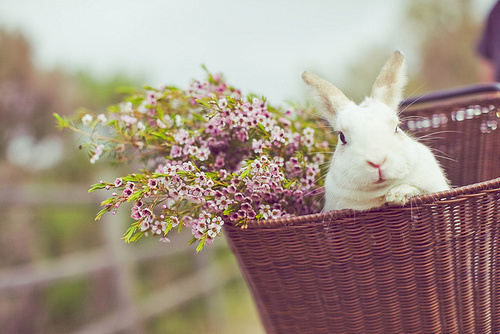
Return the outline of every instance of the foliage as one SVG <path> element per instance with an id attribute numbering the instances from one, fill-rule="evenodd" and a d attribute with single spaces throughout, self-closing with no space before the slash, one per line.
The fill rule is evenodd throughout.
<path id="1" fill-rule="evenodd" d="M 86 135 L 91 139 L 82 145 L 89 153 L 91 163 L 95 163 L 107 153 L 117 164 L 141 161 L 146 169 L 118 178 L 113 182 L 101 182 L 92 186 L 90 191 L 105 189 L 112 191 L 111 197 L 102 202 L 103 209 L 97 214 L 97 219 L 107 212 L 114 212 L 125 203 L 132 202 L 131 216 L 134 221 L 124 235 L 125 241 L 132 242 L 145 235 L 158 236 L 161 241 L 168 241 L 168 233 L 174 229 L 188 228 L 193 236 L 191 242 L 197 244 L 197 252 L 220 235 L 223 224 L 229 223 L 246 227 L 249 221 L 257 219 L 272 219 L 315 212 L 319 208 L 322 195 L 322 165 L 334 136 L 314 119 L 310 110 L 291 108 L 284 110 L 269 105 L 265 99 L 250 95 L 246 96 L 226 83 L 221 76 L 209 74 L 207 81 L 194 81 L 186 91 L 175 87 L 147 88 L 147 93 L 135 92 L 118 105 L 109 106 L 107 113 L 97 114 L 82 109 L 73 121 L 55 114 L 60 126 Z"/>

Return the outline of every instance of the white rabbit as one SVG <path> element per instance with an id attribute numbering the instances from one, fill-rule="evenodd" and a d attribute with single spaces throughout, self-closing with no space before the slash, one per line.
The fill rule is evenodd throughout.
<path id="1" fill-rule="evenodd" d="M 344 209 L 365 210 L 381 206 L 387 202 L 404 206 L 412 196 L 450 189 L 448 181 L 430 149 L 399 129 L 398 106 L 402 99 L 402 92 L 406 82 L 406 73 L 404 57 L 401 52 L 396 51 L 383 67 L 372 88 L 371 96 L 366 98 L 361 104 L 357 105 L 346 97 L 340 90 L 325 80 L 307 72 L 302 75 L 303 80 L 315 90 L 319 97 L 327 120 L 340 137 L 325 180 L 325 203 L 323 211 Z"/>

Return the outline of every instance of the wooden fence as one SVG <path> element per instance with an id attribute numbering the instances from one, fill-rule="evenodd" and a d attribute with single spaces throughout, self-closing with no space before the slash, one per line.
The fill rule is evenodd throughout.
<path id="1" fill-rule="evenodd" d="M 1 297 L 19 291 L 29 291 L 77 277 L 88 277 L 98 274 L 110 275 L 117 300 L 112 303 L 115 307 L 112 311 L 91 319 L 85 324 L 73 329 L 74 333 L 82 334 L 111 333 L 148 333 L 146 324 L 150 319 L 167 314 L 180 308 L 190 301 L 202 298 L 205 311 L 212 315 L 215 321 L 222 311 L 216 292 L 230 282 L 242 279 L 234 261 L 222 265 L 215 264 L 214 253 L 226 247 L 223 241 L 219 242 L 220 246 L 207 247 L 201 254 L 194 254 L 194 248 L 187 245 L 187 238 L 175 237 L 170 244 L 142 243 L 127 245 L 121 239 L 126 213 L 114 215 L 105 215 L 101 221 L 95 225 L 102 235 L 104 241 L 100 246 L 75 252 L 52 259 L 34 259 L 27 263 L 0 267 L 0 319 L 7 327 L 0 326 L 0 333 L 23 333 L 28 327 L 25 323 L 30 321 L 28 313 L 23 320 L 23 310 L 9 310 L 7 304 L 7 315 L 2 316 L 2 306 Z M 98 209 L 102 194 L 87 194 L 87 185 L 58 185 L 50 186 L 26 183 L 20 186 L 4 185 L 0 186 L 0 210 L 31 210 L 39 206 L 62 205 L 91 205 Z M 187 252 L 194 263 L 189 273 L 171 282 L 165 287 L 138 298 L 133 292 L 138 283 L 136 266 L 142 262 L 174 257 Z M 255 328 L 261 332 L 253 309 L 248 311 L 255 319 Z M 4 221 L 2 224 L 16 223 Z M 16 320 L 11 317 L 21 317 Z"/>

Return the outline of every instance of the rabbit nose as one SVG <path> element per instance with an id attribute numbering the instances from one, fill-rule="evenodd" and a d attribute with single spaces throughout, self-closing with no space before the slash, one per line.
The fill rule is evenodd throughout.
<path id="1" fill-rule="evenodd" d="M 385 157 L 382 162 L 378 163 L 368 160 L 367 161 L 368 164 L 373 167 L 377 169 L 381 169 L 380 168 L 385 161 Z"/>

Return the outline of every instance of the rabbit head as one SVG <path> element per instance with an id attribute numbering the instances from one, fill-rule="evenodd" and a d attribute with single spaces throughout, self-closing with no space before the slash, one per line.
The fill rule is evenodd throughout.
<path id="1" fill-rule="evenodd" d="M 406 83 L 406 73 L 404 55 L 400 52 L 395 52 L 383 67 L 374 84 L 370 96 L 358 105 L 351 101 L 337 88 L 325 80 L 307 72 L 302 73 L 303 80 L 316 90 L 326 119 L 339 136 L 338 142 L 325 181 L 325 210 L 349 208 L 363 210 L 382 205 L 386 201 L 386 196 L 390 189 L 401 184 L 410 184 L 418 189 L 413 195 L 427 190 L 427 185 L 421 185 L 420 177 L 425 179 L 425 175 L 413 175 L 425 172 L 417 172 L 419 163 L 430 166 L 434 173 L 436 166 L 439 174 L 444 177 L 429 149 L 411 138 L 399 129 L 398 106 L 402 99 L 403 90 Z"/>

